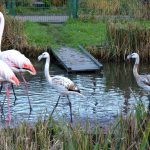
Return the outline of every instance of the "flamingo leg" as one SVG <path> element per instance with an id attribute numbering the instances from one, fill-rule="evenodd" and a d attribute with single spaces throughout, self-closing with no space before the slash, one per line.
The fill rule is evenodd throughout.
<path id="1" fill-rule="evenodd" d="M 25 85 L 26 95 L 27 95 L 30 108 L 30 113 L 32 110 L 31 103 L 28 92 L 28 87 L 27 82 L 21 72 L 21 75 Z"/>
<path id="2" fill-rule="evenodd" d="M 2 114 L 3 112 L 3 108 L 6 98 L 6 94 L 4 98 L 4 99 L 2 103 L 1 105 L 0 103 L 1 109 Z M 1 92 L 4 84 L 2 81 L 0 88 L 0 94 L 3 94 Z"/>
<path id="3" fill-rule="evenodd" d="M 17 99 L 16 95 L 13 84 L 11 84 L 13 90 L 14 98 L 15 96 L 14 106 Z M 2 81 L 0 88 L 0 95 L 3 87 L 3 83 Z M 4 98 L 3 105 L 4 105 L 5 100 Z M 5 98 L 6 98 L 6 97 L 5 96 Z"/>
<path id="4" fill-rule="evenodd" d="M 67 98 L 69 102 L 70 112 L 71 124 L 73 122 L 72 117 L 72 105 L 70 101 L 69 96 L 67 94 Z"/>
<path id="5" fill-rule="evenodd" d="M 14 106 L 15 104 L 17 99 L 16 95 L 13 84 L 11 84 L 11 85 L 15 99 L 14 102 Z"/>
<path id="6" fill-rule="evenodd" d="M 6 92 L 7 100 L 8 104 L 7 102 L 8 106 L 8 114 L 6 119 L 7 125 L 10 123 L 11 119 L 10 106 L 10 91 L 9 86 L 6 86 Z"/>
<path id="7" fill-rule="evenodd" d="M 57 102 L 54 107 L 50 116 L 51 117 L 53 115 L 54 111 L 58 105 L 58 103 L 60 99 L 61 96 L 59 96 Z"/>
<path id="8" fill-rule="evenodd" d="M 148 112 L 150 115 L 150 93 L 148 91 L 148 102 L 149 100 L 148 108 Z"/>
<path id="9" fill-rule="evenodd" d="M 3 82 L 1 82 L 0 90 L 0 94 L 1 94 L 3 86 Z"/>

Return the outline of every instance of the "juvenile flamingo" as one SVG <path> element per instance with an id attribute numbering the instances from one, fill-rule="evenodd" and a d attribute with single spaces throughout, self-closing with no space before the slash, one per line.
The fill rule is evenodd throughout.
<path id="1" fill-rule="evenodd" d="M 21 74 L 23 80 L 25 84 L 26 91 L 27 97 L 28 95 L 28 100 L 30 108 L 30 112 L 32 109 L 31 104 L 28 93 L 28 88 L 27 83 L 23 75 L 24 72 L 28 72 L 33 75 L 37 74 L 36 73 L 36 71 L 34 67 L 28 58 L 24 55 L 18 51 L 13 49 L 12 50 L 8 50 L 1 52 L 1 47 L 2 37 L 4 29 L 4 26 L 5 22 L 3 14 L 0 11 L 0 60 L 2 60 L 9 65 L 9 67 L 14 71 L 12 72 Z M 14 92 L 15 100 L 16 102 L 16 96 L 14 90 L 13 85 L 12 83 L 13 92 Z M 2 87 L 1 88 L 2 90 Z"/>
<path id="2" fill-rule="evenodd" d="M 42 58 L 45 58 L 46 60 L 45 67 L 44 71 L 46 79 L 49 82 L 50 86 L 51 86 L 57 90 L 60 94 L 58 98 L 57 102 L 52 111 L 51 115 L 51 117 L 54 111 L 57 106 L 61 96 L 66 96 L 68 100 L 70 109 L 70 113 L 71 121 L 72 123 L 72 107 L 71 102 L 69 98 L 69 94 L 77 94 L 81 96 L 83 96 L 80 92 L 79 88 L 76 86 L 74 82 L 69 79 L 65 77 L 56 75 L 56 76 L 51 77 L 49 73 L 50 57 L 49 53 L 47 52 L 45 52 L 41 54 L 38 58 L 39 62 Z"/>
<path id="3" fill-rule="evenodd" d="M 133 74 L 139 87 L 140 87 L 146 91 L 150 92 L 150 75 L 139 75 L 138 70 L 139 64 L 140 58 L 139 60 L 139 55 L 137 53 L 133 53 L 129 55 L 128 54 L 127 59 L 135 58 L 133 59 L 135 59 L 135 63 L 133 69 Z"/>
<path id="4" fill-rule="evenodd" d="M 144 90 L 148 92 L 149 107 L 148 105 L 149 112 L 150 114 L 150 74 L 148 75 L 141 75 L 138 73 L 138 69 L 140 60 L 139 55 L 137 53 L 133 53 L 129 55 L 128 54 L 127 59 L 131 59 L 134 58 L 135 59 L 135 63 L 133 69 L 133 74 L 139 87 L 140 87 Z"/>
<path id="5" fill-rule="evenodd" d="M 0 61 L 0 82 L 8 82 L 12 84 L 14 84 L 18 86 L 20 82 L 19 81 L 13 72 L 7 64 L 1 60 Z M 8 112 L 7 119 L 5 119 L 9 121 L 11 120 L 10 107 L 9 92 L 10 88 L 9 85 L 7 85 L 5 86 L 6 90 L 6 94 L 8 103 Z"/>

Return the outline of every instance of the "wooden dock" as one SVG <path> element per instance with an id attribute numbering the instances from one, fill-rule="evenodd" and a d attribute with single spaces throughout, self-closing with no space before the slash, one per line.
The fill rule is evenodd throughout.
<path id="1" fill-rule="evenodd" d="M 61 47 L 61 48 L 50 51 L 52 52 L 54 56 L 67 71 L 68 72 L 79 72 L 90 71 L 94 71 L 101 70 L 102 68 L 102 64 L 99 62 L 89 53 L 81 46 L 80 45 L 78 49 L 65 47 Z"/>

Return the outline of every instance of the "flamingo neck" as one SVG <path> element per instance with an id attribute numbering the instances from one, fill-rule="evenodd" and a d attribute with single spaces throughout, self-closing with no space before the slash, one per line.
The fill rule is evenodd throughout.
<path id="1" fill-rule="evenodd" d="M 45 68 L 44 71 L 46 79 L 51 83 L 51 77 L 49 71 L 50 61 L 50 57 L 46 58 Z"/>
<path id="2" fill-rule="evenodd" d="M 0 11 L 0 51 L 1 53 L 1 49 L 2 37 L 4 29 L 4 23 L 5 25 L 4 18 L 4 17 L 2 13 Z"/>
<path id="3" fill-rule="evenodd" d="M 135 77 L 138 77 L 139 75 L 138 71 L 139 63 L 139 57 L 137 57 L 135 61 L 135 63 L 133 69 L 133 73 Z"/>

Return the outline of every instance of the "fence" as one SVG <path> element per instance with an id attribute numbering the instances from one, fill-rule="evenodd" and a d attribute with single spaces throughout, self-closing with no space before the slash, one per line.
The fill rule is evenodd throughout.
<path id="1" fill-rule="evenodd" d="M 149 0 L 3 0 L 5 3 L 5 5 L 11 15 L 20 16 L 27 16 L 31 18 L 31 16 L 41 16 L 40 19 L 49 19 L 49 18 L 45 16 L 53 16 L 53 20 L 55 20 L 55 16 L 58 18 L 57 16 L 62 16 L 63 20 L 67 19 L 69 17 L 67 16 L 72 16 L 77 19 L 77 16 L 82 17 L 96 17 L 98 18 L 111 16 L 127 17 L 150 18 L 150 5 Z M 38 22 L 38 17 L 36 18 L 34 17 L 36 22 L 37 20 Z"/>
<path id="2" fill-rule="evenodd" d="M 27 19 L 35 21 L 43 22 L 47 21 L 47 22 L 51 21 L 49 22 L 63 22 L 70 16 L 77 17 L 77 0 L 5 0 L 5 5 L 9 13 L 10 14 L 23 19 L 27 20 Z"/>

